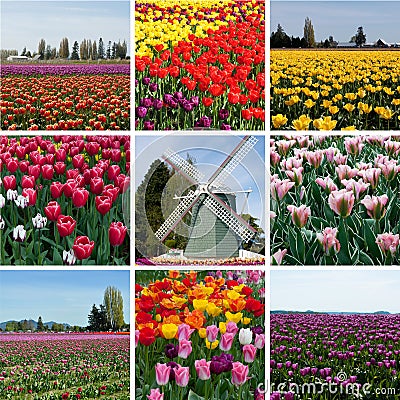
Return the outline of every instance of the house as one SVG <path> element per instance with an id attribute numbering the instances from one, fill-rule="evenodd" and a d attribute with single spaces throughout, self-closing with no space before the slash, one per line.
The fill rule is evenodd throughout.
<path id="1" fill-rule="evenodd" d="M 338 48 L 356 48 L 357 46 L 357 44 L 353 42 L 338 42 L 337 45 Z"/>
<path id="2" fill-rule="evenodd" d="M 374 47 L 379 47 L 384 48 L 391 47 L 391 45 L 382 39 L 378 39 L 374 44 Z"/>
<path id="3" fill-rule="evenodd" d="M 30 61 L 31 59 L 26 56 L 18 56 L 12 55 L 7 57 L 7 61 L 14 61 L 12 62 L 17 61 L 19 62 L 24 61 Z"/>

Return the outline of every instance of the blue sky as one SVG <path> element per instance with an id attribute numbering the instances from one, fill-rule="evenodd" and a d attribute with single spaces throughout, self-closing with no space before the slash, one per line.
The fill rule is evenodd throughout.
<path id="1" fill-rule="evenodd" d="M 305 311 L 310 310 L 324 312 L 366 312 L 387 311 L 393 313 L 400 313 L 400 271 L 271 271 L 271 310 L 288 310 Z"/>
<path id="2" fill-rule="evenodd" d="M 400 42 L 400 30 L 399 25 L 400 5 L 400 1 L 295 1 L 271 1 L 271 32 L 276 30 L 279 22 L 289 36 L 297 36 L 302 37 L 305 19 L 308 16 L 311 20 L 314 27 L 316 41 L 326 40 L 331 34 L 338 42 L 348 42 L 352 36 L 356 33 L 359 26 L 363 27 L 367 42 L 373 42 L 381 38 L 391 43 L 396 42 Z"/>
<path id="3" fill-rule="evenodd" d="M 185 158 L 187 153 L 195 157 L 198 169 L 205 174 L 207 180 L 240 141 L 242 136 L 229 135 L 219 136 L 199 136 L 193 135 L 187 136 L 142 136 L 136 137 L 136 160 L 135 164 L 136 180 L 136 189 L 142 181 L 150 165 L 155 159 L 160 158 L 165 149 L 169 147 Z M 225 184 L 233 190 L 246 190 L 250 188 L 254 191 L 248 197 L 248 208 L 251 215 L 262 218 L 261 225 L 265 231 L 264 209 L 265 189 L 265 158 L 264 154 L 265 146 L 264 136 L 256 136 L 259 140 L 252 151 L 246 156 L 242 162 L 233 172 L 231 177 L 226 180 Z M 245 194 L 237 194 L 237 209 L 240 213 L 245 201 Z"/>
<path id="4" fill-rule="evenodd" d="M 67 323 L 74 325 L 87 326 L 87 316 L 91 310 L 93 304 L 100 305 L 103 301 L 104 292 L 107 286 L 115 286 L 121 291 L 124 302 L 124 314 L 125 322 L 129 323 L 129 271 L 61 271 L 0 271 L 0 322 L 11 320 L 32 319 L 37 321 L 39 315 L 42 315 L 43 322 L 52 321 Z"/>
<path id="5" fill-rule="evenodd" d="M 44 38 L 46 43 L 58 49 L 61 39 L 65 37 L 69 38 L 70 53 L 75 39 L 79 45 L 84 38 L 97 42 L 101 36 L 107 46 L 109 40 L 116 42 L 126 40 L 128 44 L 128 55 L 129 53 L 130 30 L 129 23 L 130 6 L 128 1 L 64 1 L 58 0 L 54 1 L 22 1 L 18 0 L 8 1 L 1 0 L 1 49 L 17 49 L 20 54 L 25 45 L 30 52 L 37 51 L 40 39 Z"/>

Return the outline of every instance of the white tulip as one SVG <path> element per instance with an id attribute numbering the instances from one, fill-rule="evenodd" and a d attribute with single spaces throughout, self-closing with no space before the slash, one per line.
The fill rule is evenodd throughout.
<path id="1" fill-rule="evenodd" d="M 73 249 L 72 249 L 69 251 L 63 250 L 63 261 L 65 265 L 74 265 L 76 262 L 76 257 Z"/>
<path id="2" fill-rule="evenodd" d="M 32 218 L 32 222 L 34 227 L 38 229 L 41 229 L 45 227 L 47 223 L 47 218 L 42 216 L 39 212 L 36 216 L 37 217 Z"/>
<path id="3" fill-rule="evenodd" d="M 21 195 L 19 195 L 14 201 L 17 206 L 17 207 L 22 208 L 22 209 L 27 207 L 28 205 L 28 198 L 25 197 Z"/>
<path id="4" fill-rule="evenodd" d="M 22 242 L 25 240 L 26 236 L 26 230 L 25 230 L 23 225 L 19 225 L 13 229 L 13 238 L 15 241 Z"/>
<path id="5" fill-rule="evenodd" d="M 18 196 L 18 192 L 15 190 L 9 189 L 6 194 L 7 200 L 11 201 L 15 200 Z"/>
<path id="6" fill-rule="evenodd" d="M 251 343 L 253 335 L 251 329 L 247 328 L 241 328 L 239 332 L 239 341 L 241 345 L 246 345 Z"/>
<path id="7" fill-rule="evenodd" d="M 0 209 L 4 207 L 5 205 L 5 198 L 1 193 L 0 195 Z"/>
<path id="8" fill-rule="evenodd" d="M 5 221 L 1 216 L 0 214 L 0 230 L 3 230 L 5 226 Z"/>

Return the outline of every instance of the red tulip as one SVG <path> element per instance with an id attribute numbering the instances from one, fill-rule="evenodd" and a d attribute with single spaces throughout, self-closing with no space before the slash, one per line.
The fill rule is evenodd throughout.
<path id="1" fill-rule="evenodd" d="M 80 208 L 86 205 L 89 196 L 89 192 L 85 189 L 84 189 L 79 188 L 75 190 L 72 195 L 72 201 L 74 206 L 78 208 Z"/>
<path id="2" fill-rule="evenodd" d="M 63 175 L 65 173 L 66 169 L 66 164 L 63 162 L 56 162 L 54 165 L 54 169 L 57 174 L 59 175 Z"/>
<path id="3" fill-rule="evenodd" d="M 35 205 L 36 203 L 37 197 L 37 193 L 35 189 L 31 188 L 24 188 L 22 191 L 22 195 L 27 198 L 28 198 L 28 205 L 31 206 Z"/>
<path id="4" fill-rule="evenodd" d="M 28 170 L 29 165 L 29 161 L 25 160 L 24 161 L 20 161 L 19 164 L 19 168 L 22 173 L 26 173 Z M 1 168 L 0 166 L 0 170 L 1 172 Z"/>
<path id="5" fill-rule="evenodd" d="M 54 167 L 51 165 L 45 164 L 47 165 L 43 165 L 41 169 L 42 169 L 42 175 L 44 179 L 48 180 L 52 180 L 54 175 Z"/>
<path id="6" fill-rule="evenodd" d="M 123 242 L 125 238 L 127 231 L 127 227 L 122 224 L 122 222 L 113 222 L 110 224 L 109 231 L 109 239 L 111 246 L 120 246 Z"/>
<path id="7" fill-rule="evenodd" d="M 103 190 L 103 195 L 105 195 L 111 198 L 113 204 L 115 202 L 119 194 L 120 190 L 119 188 L 114 186 L 115 185 L 109 184 L 111 185 L 106 185 Z"/>
<path id="8" fill-rule="evenodd" d="M 57 220 L 61 213 L 61 207 L 58 202 L 54 201 L 50 201 L 46 207 L 44 209 L 45 214 L 49 221 L 57 221 Z"/>
<path id="9" fill-rule="evenodd" d="M 50 186 L 50 191 L 52 198 L 56 199 L 62 196 L 63 190 L 64 184 L 63 184 L 60 182 L 52 182 Z"/>
<path id="10" fill-rule="evenodd" d="M 12 189 L 10 190 L 15 190 L 16 188 L 16 178 L 14 175 L 10 175 L 8 176 L 4 176 L 3 181 L 4 188 L 6 191 Z"/>
<path id="11" fill-rule="evenodd" d="M 203 105 L 206 107 L 208 107 L 212 105 L 213 101 L 213 99 L 212 98 L 204 97 L 203 96 L 202 101 Z"/>
<path id="12" fill-rule="evenodd" d="M 104 183 L 102 179 L 100 178 L 94 178 L 90 180 L 90 190 L 93 194 L 100 195 L 102 192 L 104 187 Z"/>
<path id="13" fill-rule="evenodd" d="M 34 176 L 36 180 L 37 179 L 39 178 L 41 170 L 39 165 L 30 165 L 28 168 L 28 174 Z"/>
<path id="14" fill-rule="evenodd" d="M 88 142 L 85 146 L 86 152 L 87 152 L 89 156 L 93 156 L 97 154 L 98 154 L 100 147 L 99 143 L 95 142 Z"/>
<path id="15" fill-rule="evenodd" d="M 112 201 L 110 197 L 108 196 L 96 196 L 95 202 L 96 206 L 96 208 L 101 215 L 105 215 L 108 211 L 109 212 L 112 206 Z"/>
<path id="16" fill-rule="evenodd" d="M 108 178 L 111 182 L 112 181 L 114 180 L 116 176 L 120 174 L 120 167 L 117 165 L 111 165 L 108 169 Z"/>
<path id="17" fill-rule="evenodd" d="M 90 239 L 86 236 L 77 236 L 74 242 L 73 248 L 76 258 L 80 260 L 89 258 L 94 248 L 94 241 L 90 241 Z"/>
<path id="18" fill-rule="evenodd" d="M 31 176 L 23 175 L 21 180 L 21 184 L 22 188 L 34 188 L 35 184 L 35 180 L 34 176 Z"/>
<path id="19" fill-rule="evenodd" d="M 65 150 L 66 149 L 60 148 L 55 153 L 56 160 L 59 162 L 64 162 L 66 158 L 67 154 Z"/>
<path id="20" fill-rule="evenodd" d="M 59 215 L 58 219 L 57 220 L 57 228 L 59 233 L 61 237 L 65 237 L 71 235 L 73 232 L 76 226 L 76 221 L 70 216 Z"/>
<path id="21" fill-rule="evenodd" d="M 84 156 L 81 154 L 77 154 L 79 155 L 75 155 L 72 159 L 72 163 L 74 167 L 79 169 L 83 166 L 85 159 L 84 161 Z"/>
<path id="22" fill-rule="evenodd" d="M 68 179 L 66 183 L 64 184 L 63 191 L 64 194 L 67 198 L 71 198 L 78 185 L 75 179 Z"/>
<path id="23" fill-rule="evenodd" d="M 6 166 L 8 171 L 11 173 L 15 173 L 17 171 L 18 167 L 18 160 L 15 158 L 9 158 L 6 162 Z"/>

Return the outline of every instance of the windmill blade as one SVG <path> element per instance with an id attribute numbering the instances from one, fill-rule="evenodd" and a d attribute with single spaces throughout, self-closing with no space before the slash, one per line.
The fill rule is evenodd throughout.
<path id="1" fill-rule="evenodd" d="M 192 191 L 189 191 L 187 195 L 181 199 L 182 200 L 170 215 L 164 222 L 157 231 L 154 235 L 162 242 L 178 224 L 182 219 L 189 211 L 194 204 L 199 198 L 199 194 Z"/>
<path id="2" fill-rule="evenodd" d="M 213 188 L 219 188 L 224 186 L 223 183 L 226 179 L 240 163 L 243 158 L 248 154 L 258 141 L 258 139 L 253 136 L 247 135 L 242 140 L 229 155 L 212 176 L 209 181 L 209 186 Z"/>
<path id="3" fill-rule="evenodd" d="M 239 236 L 246 242 L 247 242 L 254 236 L 257 231 L 251 226 L 240 216 L 230 207 L 223 201 L 218 197 L 211 192 L 204 201 L 204 205 L 208 208 L 220 219 L 233 231 Z"/>
<path id="4" fill-rule="evenodd" d="M 162 158 L 174 168 L 178 173 L 182 175 L 187 179 L 193 184 L 197 184 L 204 179 L 204 174 L 199 171 L 195 166 L 191 164 L 172 150 L 168 148 L 163 154 Z"/>

